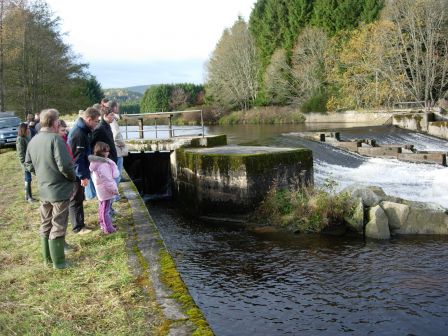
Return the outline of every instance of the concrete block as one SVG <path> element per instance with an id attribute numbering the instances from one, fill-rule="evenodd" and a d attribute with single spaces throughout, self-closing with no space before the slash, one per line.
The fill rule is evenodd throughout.
<path id="1" fill-rule="evenodd" d="M 361 147 L 361 141 L 339 141 L 332 144 L 335 145 L 333 146 L 339 147 L 355 152 L 357 152 L 359 147 Z"/>
<path id="2" fill-rule="evenodd" d="M 248 146 L 223 146 L 212 148 L 181 148 L 176 150 L 176 166 L 175 195 L 193 215 L 237 213 L 246 213 L 252 211 L 264 198 L 271 187 L 287 188 L 291 186 L 305 186 L 313 184 L 313 158 L 311 150 L 303 148 L 283 148 Z"/>
<path id="3" fill-rule="evenodd" d="M 401 153 L 401 148 L 393 147 L 374 147 L 368 148 L 364 147 L 360 147 L 357 152 L 361 155 L 372 157 L 396 158 L 397 158 L 399 153 Z"/>
<path id="4" fill-rule="evenodd" d="M 424 153 L 418 152 L 420 153 L 402 153 L 398 154 L 398 159 L 402 161 L 420 163 L 439 164 L 445 166 L 446 166 L 446 154 L 444 153 Z"/>

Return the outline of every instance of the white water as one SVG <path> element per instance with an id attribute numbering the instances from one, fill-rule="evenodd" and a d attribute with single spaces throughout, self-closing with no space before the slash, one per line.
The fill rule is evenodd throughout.
<path id="1" fill-rule="evenodd" d="M 416 201 L 429 202 L 434 202 L 448 209 L 448 168 L 437 165 L 407 163 L 396 160 L 377 158 L 369 158 L 357 168 L 344 167 L 339 165 L 329 164 L 325 162 L 316 160 L 314 169 L 315 183 L 321 186 L 326 179 L 330 179 L 336 181 L 338 191 L 351 184 L 372 185 L 381 187 L 389 195 Z"/>

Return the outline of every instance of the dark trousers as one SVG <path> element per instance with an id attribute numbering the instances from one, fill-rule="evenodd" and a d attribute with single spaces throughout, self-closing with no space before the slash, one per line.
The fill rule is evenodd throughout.
<path id="1" fill-rule="evenodd" d="M 85 227 L 84 219 L 84 215 L 83 202 L 85 198 L 84 191 L 84 187 L 81 186 L 80 181 L 76 181 L 74 191 L 71 198 L 70 197 L 69 214 L 70 220 L 72 224 L 72 229 L 74 232 L 78 232 Z"/>

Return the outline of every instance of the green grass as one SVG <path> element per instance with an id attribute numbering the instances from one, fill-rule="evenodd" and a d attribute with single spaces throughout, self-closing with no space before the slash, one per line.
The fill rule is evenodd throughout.
<path id="1" fill-rule="evenodd" d="M 130 207 L 126 200 L 119 201 L 114 206 L 121 214 L 115 222 L 119 228 L 119 232 L 108 236 L 102 234 L 97 223 L 97 201 L 85 202 L 86 225 L 95 231 L 85 236 L 74 235 L 68 228 L 66 240 L 75 247 L 75 251 L 67 255 L 70 268 L 63 270 L 55 270 L 44 266 L 40 252 L 38 229 L 40 224 L 38 209 L 38 203 L 29 204 L 24 201 L 23 180 L 22 173 L 15 151 L 2 150 L 0 157 L 0 191 L 2 199 L 0 203 L 0 335 L 157 335 L 165 333 L 163 327 L 166 323 L 147 284 L 133 276 L 129 268 L 126 247 L 127 233 L 126 229 L 132 220 Z M 36 191 L 36 184 L 33 180 L 33 190 Z"/>

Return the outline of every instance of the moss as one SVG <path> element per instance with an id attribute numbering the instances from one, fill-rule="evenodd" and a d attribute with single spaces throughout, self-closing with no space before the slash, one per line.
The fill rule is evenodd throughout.
<path id="1" fill-rule="evenodd" d="M 308 149 L 301 148 L 293 151 L 283 152 L 268 153 L 248 155 L 244 157 L 244 161 L 248 175 L 260 175 L 264 174 L 268 170 L 272 170 L 276 166 L 280 164 L 289 165 L 295 164 L 300 162 L 302 166 L 307 168 L 311 168 L 313 164 L 312 151 Z"/>
<path id="2" fill-rule="evenodd" d="M 161 139 L 157 140 L 151 139 L 134 139 L 130 140 L 126 140 L 124 141 L 128 144 L 137 145 L 147 144 L 145 145 L 157 144 L 162 142 L 167 143 L 172 143 L 175 141 L 172 139 Z"/>
<path id="3" fill-rule="evenodd" d="M 199 308 L 196 305 L 190 295 L 186 286 L 185 285 L 176 269 L 174 261 L 165 249 L 161 249 L 159 257 L 159 260 L 161 268 L 161 281 L 170 288 L 173 294 L 171 296 L 179 302 L 180 302 L 184 310 L 189 317 L 190 321 L 194 324 L 196 328 L 192 335 L 201 336 L 212 336 L 213 333 Z"/>
<path id="4" fill-rule="evenodd" d="M 210 136 L 204 138 L 195 138 L 191 140 L 191 147 L 211 147 L 222 146 L 227 144 L 227 136 L 224 134 L 220 135 Z M 200 143 L 203 141 L 201 140 L 205 138 L 205 145 Z"/>
<path id="5" fill-rule="evenodd" d="M 437 122 L 432 122 L 431 121 L 430 126 L 439 127 L 448 127 L 448 121 L 435 121 Z"/>
<path id="6" fill-rule="evenodd" d="M 177 156 L 178 166 L 187 168 L 194 172 L 202 171 L 207 172 L 214 172 L 219 171 L 221 175 L 229 176 L 231 172 L 236 171 L 245 166 L 248 175 L 261 175 L 266 171 L 272 169 L 280 164 L 291 165 L 299 162 L 306 167 L 312 167 L 312 151 L 304 148 L 300 148 L 294 150 L 283 152 L 260 153 L 248 154 L 208 154 L 187 151 L 183 149 L 176 150 Z"/>
<path id="7" fill-rule="evenodd" d="M 189 317 L 192 323 L 195 325 L 196 329 L 193 335 L 204 336 L 213 335 L 211 330 L 201 312 L 194 302 L 180 276 L 170 255 L 166 249 L 164 244 L 159 235 L 158 230 L 147 209 L 141 198 L 140 207 L 143 212 L 147 214 L 148 224 L 152 226 L 154 231 L 158 238 L 156 241 L 160 249 L 159 261 L 160 269 L 160 279 L 165 286 L 173 291 L 172 297 L 180 304 L 185 312 Z M 137 244 L 138 236 L 134 225 L 131 226 L 134 240 L 132 248 L 136 256 L 142 270 L 142 274 L 138 278 L 139 283 L 148 290 L 153 288 L 150 279 L 150 270 L 149 265 L 145 258 L 140 251 Z M 164 320 L 162 324 L 157 327 L 157 335 L 167 335 L 171 328 L 172 321 L 168 320 Z M 132 182 L 131 188 L 138 196 L 138 190 Z M 155 296 L 152 289 L 150 293 L 154 298 Z"/>
<path id="8" fill-rule="evenodd" d="M 401 122 L 404 120 L 411 120 L 413 119 L 419 122 L 423 119 L 423 115 L 421 114 L 412 113 L 408 114 L 405 114 L 395 115 L 394 114 L 393 119 L 399 122 Z"/>

